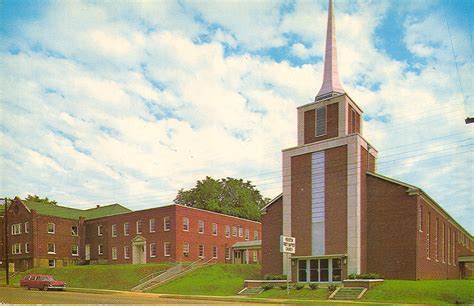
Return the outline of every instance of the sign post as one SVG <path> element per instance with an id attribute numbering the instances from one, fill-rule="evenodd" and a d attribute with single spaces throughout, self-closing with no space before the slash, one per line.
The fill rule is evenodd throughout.
<path id="1" fill-rule="evenodd" d="M 288 262 L 287 281 L 287 295 L 289 295 L 289 279 L 291 268 L 291 254 L 295 254 L 295 243 L 296 239 L 293 237 L 285 236 L 281 235 L 280 238 L 280 252 L 284 254 L 287 254 L 288 258 Z"/>

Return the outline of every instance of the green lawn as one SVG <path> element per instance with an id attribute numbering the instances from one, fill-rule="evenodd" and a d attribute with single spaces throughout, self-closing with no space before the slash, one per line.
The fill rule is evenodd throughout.
<path id="1" fill-rule="evenodd" d="M 154 293 L 181 294 L 196 295 L 213 295 L 217 296 L 236 295 L 243 287 L 243 281 L 246 279 L 258 279 L 260 276 L 260 266 L 256 265 L 221 264 L 215 264 L 198 269 L 176 280 L 156 288 L 151 291 Z"/>
<path id="2" fill-rule="evenodd" d="M 474 280 L 438 280 L 416 281 L 386 280 L 383 284 L 368 291 L 362 300 L 381 302 L 406 303 L 441 304 L 454 304 L 458 303 L 465 304 L 474 304 Z"/>
<path id="3" fill-rule="evenodd" d="M 19 284 L 20 279 L 25 275 L 29 273 L 40 273 L 53 275 L 56 279 L 65 281 L 68 287 L 104 289 L 121 290 L 128 290 L 138 284 L 140 279 L 152 273 L 170 268 L 169 264 L 160 263 L 156 264 L 130 265 L 95 265 L 73 266 L 58 268 L 37 268 L 26 271 L 19 274 L 14 277 L 11 282 L 13 284 Z"/>
<path id="4" fill-rule="evenodd" d="M 296 300 L 300 299 L 307 300 L 307 299 L 312 300 L 326 300 L 331 293 L 325 288 L 320 288 L 316 290 L 312 290 L 306 287 L 300 290 L 296 290 L 292 289 L 288 295 L 286 290 L 280 289 L 278 286 L 273 289 L 265 291 L 255 297 L 261 298 L 284 299 L 296 299 Z"/>

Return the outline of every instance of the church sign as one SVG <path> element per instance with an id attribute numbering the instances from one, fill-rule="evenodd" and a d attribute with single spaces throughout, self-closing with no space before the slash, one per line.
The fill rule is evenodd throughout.
<path id="1" fill-rule="evenodd" d="M 293 237 L 285 236 L 281 235 L 280 238 L 280 252 L 285 253 L 295 254 L 295 238 Z"/>

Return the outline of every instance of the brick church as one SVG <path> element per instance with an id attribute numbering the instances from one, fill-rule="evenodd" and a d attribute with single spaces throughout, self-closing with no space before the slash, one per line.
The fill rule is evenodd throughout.
<path id="1" fill-rule="evenodd" d="M 332 0 L 329 2 L 323 84 L 314 101 L 297 108 L 297 146 L 282 150 L 283 192 L 263 209 L 262 274 L 290 274 L 292 281 L 305 282 L 338 282 L 353 273 L 378 273 L 389 279 L 455 279 L 473 275 L 474 248 L 472 235 L 461 226 L 433 199 L 420 188 L 376 173 L 377 150 L 363 137 L 362 110 L 344 90 L 339 80 L 337 63 L 335 25 Z M 296 237 L 296 253 L 290 256 L 280 253 L 280 235 Z"/>

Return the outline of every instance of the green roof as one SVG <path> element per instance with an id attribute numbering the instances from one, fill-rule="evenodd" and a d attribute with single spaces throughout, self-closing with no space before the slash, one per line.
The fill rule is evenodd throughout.
<path id="1" fill-rule="evenodd" d="M 38 214 L 58 217 L 70 219 L 78 219 L 79 217 L 83 217 L 86 219 L 94 219 L 107 216 L 123 213 L 130 212 L 131 210 L 119 204 L 115 204 L 107 205 L 85 210 L 56 205 L 35 202 L 35 201 L 22 201 L 30 210 L 35 210 Z"/>

